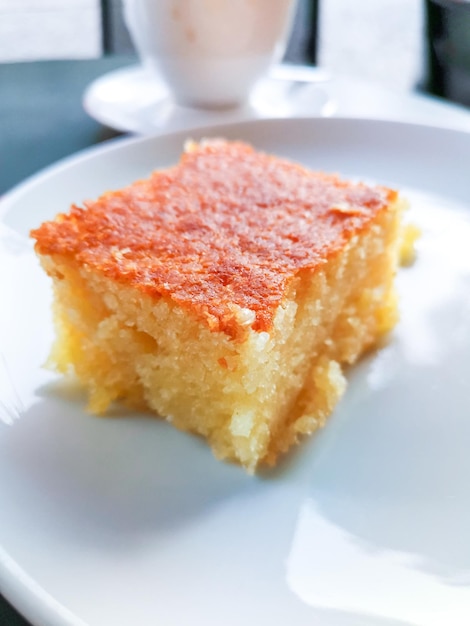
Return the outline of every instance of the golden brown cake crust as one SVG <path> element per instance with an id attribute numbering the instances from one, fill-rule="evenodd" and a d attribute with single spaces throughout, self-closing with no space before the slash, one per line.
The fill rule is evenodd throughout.
<path id="1" fill-rule="evenodd" d="M 249 320 L 251 327 L 258 331 L 271 329 L 276 309 L 285 297 L 286 287 L 299 270 L 313 270 L 342 248 L 353 235 L 362 231 L 396 198 L 396 192 L 389 189 L 345 182 L 334 176 L 311 172 L 296 164 L 258 152 L 240 142 L 213 141 L 201 144 L 186 152 L 177 166 L 161 171 L 120 191 L 108 192 L 95 201 L 86 202 L 83 208 L 73 206 L 68 214 L 64 214 L 32 231 L 39 254 L 73 256 L 77 264 L 102 273 L 109 278 L 131 285 L 153 297 L 166 296 L 204 321 L 211 329 L 239 339 L 240 320 L 233 305 L 254 311 L 254 320 Z"/>

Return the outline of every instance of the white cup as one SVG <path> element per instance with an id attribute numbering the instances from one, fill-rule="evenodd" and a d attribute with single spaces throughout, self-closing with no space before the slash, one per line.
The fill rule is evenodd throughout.
<path id="1" fill-rule="evenodd" d="M 176 102 L 185 105 L 207 108 L 219 108 L 239 106 L 245 102 L 257 80 L 265 74 L 273 61 L 280 58 L 284 52 L 292 21 L 296 0 L 124 0 L 125 20 L 131 36 L 143 63 L 158 71 L 168 85 Z"/>

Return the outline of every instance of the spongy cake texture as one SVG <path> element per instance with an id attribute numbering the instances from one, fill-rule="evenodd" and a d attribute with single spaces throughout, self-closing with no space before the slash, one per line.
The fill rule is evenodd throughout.
<path id="1" fill-rule="evenodd" d="M 109 192 L 46 223 L 32 233 L 43 266 L 53 280 L 57 340 L 50 358 L 60 372 L 73 372 L 89 390 L 91 411 L 102 414 L 114 400 L 149 408 L 179 428 L 204 435 L 218 457 L 237 460 L 251 472 L 261 463 L 273 464 L 302 434 L 311 433 L 323 424 L 346 387 L 342 367 L 353 362 L 396 323 L 396 301 L 393 283 L 397 266 L 402 202 L 394 190 L 341 180 L 337 176 L 309 171 L 300 165 L 257 151 L 243 143 L 217 140 L 189 146 L 177 165 L 118 191 Z"/>

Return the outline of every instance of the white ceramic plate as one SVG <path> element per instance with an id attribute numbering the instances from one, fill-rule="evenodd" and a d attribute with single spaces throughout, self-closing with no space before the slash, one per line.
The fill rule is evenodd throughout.
<path id="1" fill-rule="evenodd" d="M 0 275 L 1 414 L 0 427 L 0 584 L 4 595 L 36 625 L 190 626 L 248 625 L 342 626 L 467 625 L 470 621 L 470 210 L 470 134 L 415 125 L 342 119 L 251 122 L 192 133 L 195 138 L 214 135 L 250 140 L 256 147 L 298 160 L 310 166 L 403 188 L 413 205 L 409 217 L 423 229 L 416 264 L 399 273 L 402 318 L 387 346 L 369 356 L 349 372 L 350 387 L 322 433 L 297 448 L 275 471 L 251 478 L 237 467 L 215 461 L 202 440 L 177 432 L 165 423 L 135 415 L 102 420 L 84 414 L 84 396 L 41 368 L 52 339 L 49 286 L 24 238 L 30 228 L 71 204 L 127 183 L 177 159 L 187 133 L 113 143 L 84 153 L 31 179 L 3 200 Z"/>

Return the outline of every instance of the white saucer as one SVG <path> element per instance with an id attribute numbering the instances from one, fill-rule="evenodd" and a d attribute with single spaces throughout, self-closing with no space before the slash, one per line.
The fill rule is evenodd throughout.
<path id="1" fill-rule="evenodd" d="M 113 71 L 99 78 L 88 87 L 84 95 L 83 104 L 89 115 L 101 123 L 120 131 L 148 134 L 160 131 L 170 132 L 215 123 L 227 123 L 254 119 L 298 117 L 317 115 L 327 116 L 333 112 L 330 99 L 325 90 L 317 84 L 305 80 L 305 76 L 299 78 L 296 72 L 288 66 L 277 66 L 274 70 L 274 75 L 262 80 L 256 87 L 248 105 L 239 108 L 227 110 L 207 110 L 178 106 L 171 98 L 167 87 L 157 74 L 140 65 L 136 65 Z M 314 80 L 316 70 L 309 70 Z"/>

